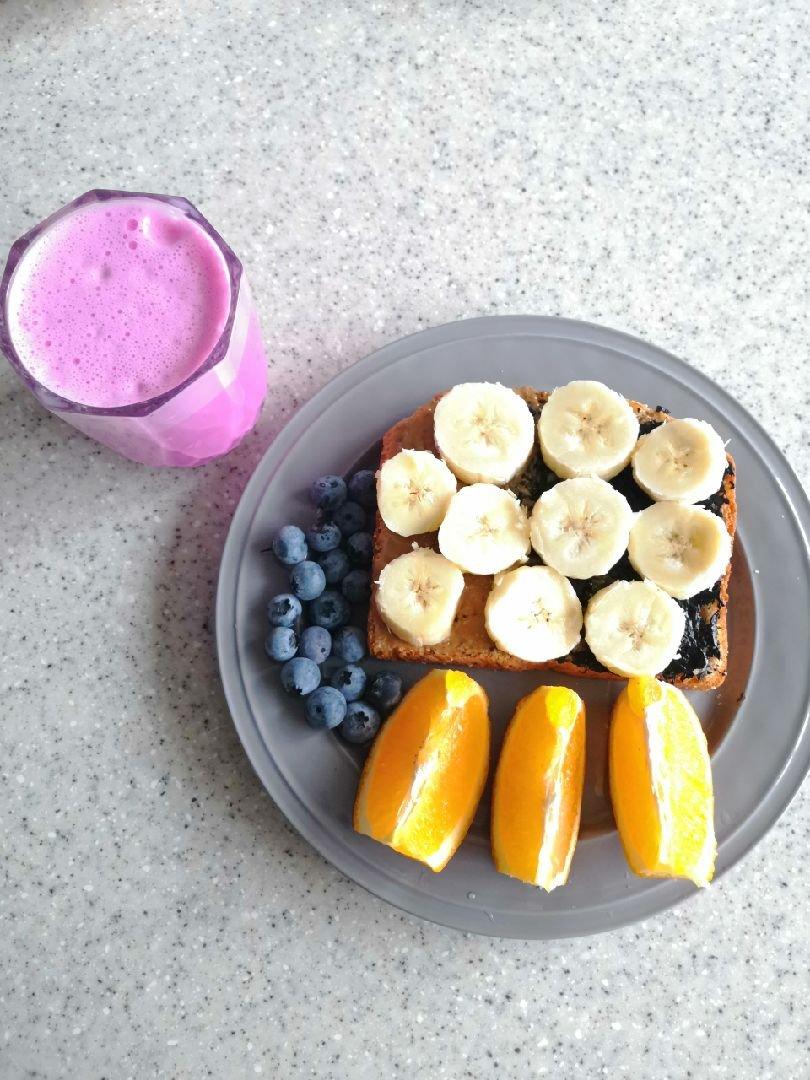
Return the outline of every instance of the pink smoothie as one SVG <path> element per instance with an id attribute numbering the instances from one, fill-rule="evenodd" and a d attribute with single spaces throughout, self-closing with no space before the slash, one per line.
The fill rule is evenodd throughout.
<path id="1" fill-rule="evenodd" d="M 231 299 L 229 271 L 219 248 L 203 228 L 170 204 L 140 196 L 86 204 L 57 220 L 32 245 L 11 279 L 7 309 L 8 326 L 19 358 L 34 378 L 62 398 L 87 406 L 113 408 L 145 401 L 175 388 L 195 372 L 209 356 L 226 323 Z"/>

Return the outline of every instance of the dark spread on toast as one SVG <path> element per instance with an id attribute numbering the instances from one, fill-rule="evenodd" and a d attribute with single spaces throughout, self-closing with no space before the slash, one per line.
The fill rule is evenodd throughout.
<path id="1" fill-rule="evenodd" d="M 665 678 L 702 676 L 710 670 L 712 661 L 722 657 L 717 628 L 722 603 L 719 583 L 687 600 L 677 600 L 686 617 L 686 626 L 678 655 L 662 673 Z M 536 445 L 531 458 L 518 477 L 509 485 L 529 510 L 542 493 L 559 482 L 560 478 L 545 465 Z M 633 569 L 626 552 L 608 574 L 582 581 L 570 580 L 584 608 L 596 592 L 618 580 L 640 580 L 640 575 Z M 654 502 L 635 482 L 629 466 L 609 482 L 625 496 L 634 512 L 641 511 Z M 595 657 L 584 640 L 564 659 L 593 671 L 606 671 Z M 725 481 L 720 490 L 701 505 L 720 517 L 726 502 Z M 640 434 L 645 435 L 664 421 L 646 421 L 641 424 Z M 543 406 L 528 404 L 536 420 Z M 533 551 L 528 562 L 540 562 Z"/>

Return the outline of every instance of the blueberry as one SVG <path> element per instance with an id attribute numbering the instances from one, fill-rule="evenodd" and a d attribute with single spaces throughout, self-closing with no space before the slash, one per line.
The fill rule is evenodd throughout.
<path id="1" fill-rule="evenodd" d="M 301 616 L 302 612 L 302 606 L 300 600 L 289 592 L 274 596 L 269 602 L 267 608 L 267 614 L 268 620 L 272 626 L 283 627 L 293 627 Z"/>
<path id="2" fill-rule="evenodd" d="M 325 523 L 307 531 L 306 539 L 310 549 L 318 553 L 324 553 L 339 547 L 342 537 L 339 527 L 331 523 Z"/>
<path id="3" fill-rule="evenodd" d="M 366 654 L 366 636 L 364 631 L 354 626 L 346 626 L 336 631 L 333 640 L 333 655 L 348 663 L 355 663 L 361 660 Z"/>
<path id="4" fill-rule="evenodd" d="M 340 529 L 345 538 L 363 529 L 366 523 L 366 513 L 357 502 L 344 502 L 333 514 L 335 523 Z"/>
<path id="5" fill-rule="evenodd" d="M 298 642 L 294 629 L 285 627 L 273 627 L 265 641 L 265 651 L 272 660 L 283 662 L 291 659 L 296 653 L 298 646 Z"/>
<path id="6" fill-rule="evenodd" d="M 331 685 L 341 692 L 347 701 L 354 701 L 362 696 L 366 684 L 366 674 L 362 668 L 354 664 L 345 664 L 334 672 L 330 679 Z"/>
<path id="7" fill-rule="evenodd" d="M 333 475 L 326 475 L 315 480 L 310 489 L 310 497 L 315 506 L 319 509 L 327 511 L 334 511 L 346 501 L 347 495 L 347 487 L 345 482 L 341 477 Z"/>
<path id="8" fill-rule="evenodd" d="M 335 585 L 340 583 L 345 576 L 349 569 L 349 559 L 345 552 L 338 550 L 332 550 L 320 556 L 317 561 L 323 570 L 328 585 Z"/>
<path id="9" fill-rule="evenodd" d="M 371 705 L 386 714 L 393 710 L 399 703 L 402 697 L 403 685 L 401 677 L 390 671 L 383 671 L 375 675 L 368 688 L 366 696 Z"/>
<path id="10" fill-rule="evenodd" d="M 308 601 L 313 600 L 322 593 L 326 585 L 325 575 L 321 567 L 313 561 L 307 560 L 293 567 L 290 576 L 290 582 L 293 593 L 301 600 Z"/>
<path id="11" fill-rule="evenodd" d="M 345 597 L 335 590 L 326 590 L 309 605 L 308 610 L 309 623 L 331 630 L 348 623 L 350 615 L 350 607 Z"/>
<path id="12" fill-rule="evenodd" d="M 355 569 L 348 572 L 342 582 L 342 593 L 350 603 L 364 603 L 370 596 L 371 577 L 368 571 L 363 569 Z"/>
<path id="13" fill-rule="evenodd" d="M 370 533 L 364 531 L 355 533 L 349 537 L 346 543 L 346 551 L 350 561 L 353 565 L 362 567 L 370 565 L 372 557 L 372 537 Z"/>
<path id="14" fill-rule="evenodd" d="M 329 686 L 321 686 L 308 696 L 305 706 L 306 719 L 310 726 L 317 729 L 329 729 L 337 727 L 343 720 L 347 711 L 347 704 L 346 700 L 339 690 Z"/>
<path id="15" fill-rule="evenodd" d="M 280 675 L 283 688 L 288 693 L 294 696 L 306 696 L 319 686 L 321 679 L 320 671 L 317 665 L 310 659 L 303 657 L 295 657 L 286 662 L 281 668 Z"/>
<path id="16" fill-rule="evenodd" d="M 346 741 L 359 745 L 371 741 L 377 733 L 381 724 L 381 719 L 377 710 L 363 701 L 353 701 L 348 704 L 346 716 L 340 727 L 340 732 Z"/>
<path id="17" fill-rule="evenodd" d="M 327 629 L 317 626 L 310 626 L 305 629 L 301 635 L 299 645 L 299 654 L 311 660 L 320 665 L 326 661 L 332 651 L 332 637 Z"/>
<path id="18" fill-rule="evenodd" d="M 376 478 L 373 470 L 360 470 L 353 475 L 349 481 L 348 486 L 349 497 L 364 507 L 373 509 L 376 504 Z"/>
<path id="19" fill-rule="evenodd" d="M 299 527 L 292 525 L 285 525 L 278 532 L 272 542 L 272 549 L 277 558 L 283 565 L 294 566 L 307 558 L 308 552 L 304 532 Z"/>

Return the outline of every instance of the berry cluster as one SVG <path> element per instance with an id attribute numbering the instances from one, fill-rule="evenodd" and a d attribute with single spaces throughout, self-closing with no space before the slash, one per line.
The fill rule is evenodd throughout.
<path id="1" fill-rule="evenodd" d="M 337 729 L 349 743 L 362 744 L 374 739 L 384 716 L 397 705 L 402 695 L 402 679 L 388 670 L 369 677 L 360 663 L 368 652 L 365 633 L 359 626 L 351 625 L 352 609 L 368 603 L 371 581 L 372 536 L 368 528 L 376 503 L 375 475 L 372 470 L 360 470 L 346 482 L 339 476 L 322 476 L 310 488 L 311 500 L 319 512 L 318 523 L 306 531 L 295 525 L 285 525 L 277 532 L 271 547 L 278 561 L 289 570 L 290 591 L 271 598 L 267 611 L 270 629 L 264 648 L 271 659 L 281 663 L 280 679 L 286 693 L 304 698 L 305 715 L 312 728 Z"/>

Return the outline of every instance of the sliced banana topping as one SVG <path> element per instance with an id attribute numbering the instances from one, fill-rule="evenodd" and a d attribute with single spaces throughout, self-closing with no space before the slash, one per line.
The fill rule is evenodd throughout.
<path id="1" fill-rule="evenodd" d="M 541 663 L 567 655 L 580 640 L 582 625 L 582 609 L 578 598 L 569 580 L 549 566 L 523 566 L 497 577 L 487 601 L 485 611 L 486 628 L 490 637 L 499 648 L 525 661 Z"/>
<path id="2" fill-rule="evenodd" d="M 722 519 L 704 508 L 672 502 L 659 502 L 637 514 L 631 530 L 628 552 L 631 563 L 639 574 L 654 582 L 676 599 L 687 599 L 714 585 L 723 574 L 731 557 L 732 542 Z"/>
<path id="3" fill-rule="evenodd" d="M 685 614 L 673 598 L 650 581 L 618 581 L 595 594 L 588 604 L 585 615 L 585 639 L 596 659 L 611 672 L 626 677 L 658 674 L 674 659 L 679 650 L 685 627 Z"/>
<path id="4" fill-rule="evenodd" d="M 593 476 L 608 480 L 615 476 L 628 464 L 639 434 L 639 422 L 627 400 L 600 382 L 592 381 L 574 381 L 553 391 L 543 408 L 538 423 L 538 431 L 543 458 L 550 469 L 562 478 Z"/>
<path id="5" fill-rule="evenodd" d="M 417 548 L 410 552 L 398 557 L 384 567 L 377 583 L 375 599 L 380 615 L 392 633 L 414 646 L 423 647 L 438 644 L 449 637 L 459 601 L 465 585 L 461 571 L 441 555 L 427 548 Z"/>
<path id="6" fill-rule="evenodd" d="M 693 419 L 674 419 L 664 423 L 639 439 L 633 455 L 633 474 L 638 485 L 652 498 L 659 501 L 676 501 L 690 504 L 705 500 L 720 489 L 727 465 L 725 445 L 716 431 L 705 421 Z"/>
<path id="7" fill-rule="evenodd" d="M 457 488 L 456 478 L 444 463 L 429 451 L 404 449 L 383 463 L 377 478 L 377 496 L 380 515 L 388 528 L 399 535 L 406 537 L 437 530 L 443 519 L 450 501 Z"/>
<path id="8" fill-rule="evenodd" d="M 535 504 L 530 521 L 532 546 L 546 563 L 569 577 L 583 579 L 607 573 L 621 557 L 627 547 L 633 516 L 628 500 L 606 481 L 593 477 L 567 479 L 546 490 Z"/>
<path id="9" fill-rule="evenodd" d="M 479 575 L 495 574 L 525 560 L 530 548 L 530 530 L 527 514 L 514 494 L 492 484 L 479 483 L 462 488 L 452 498 L 438 534 L 439 548 L 442 554 L 466 572 Z"/>
<path id="10" fill-rule="evenodd" d="M 455 386 L 440 399 L 434 411 L 434 436 L 439 453 L 458 477 L 468 483 L 484 482 L 502 485 L 508 483 L 527 461 L 534 445 L 534 422 L 527 403 L 511 389 L 496 383 L 468 383 Z"/>

